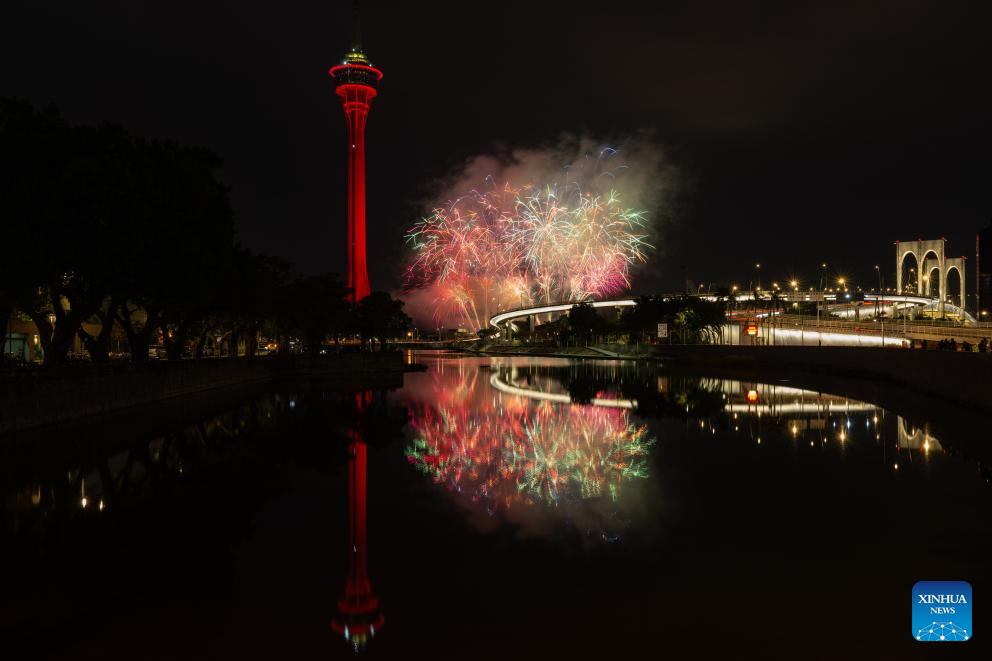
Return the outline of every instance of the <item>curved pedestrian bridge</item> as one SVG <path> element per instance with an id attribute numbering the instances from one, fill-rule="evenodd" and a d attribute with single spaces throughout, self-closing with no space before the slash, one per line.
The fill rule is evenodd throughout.
<path id="1" fill-rule="evenodd" d="M 633 297 L 613 300 L 572 302 L 522 308 L 498 313 L 489 319 L 489 325 L 500 330 L 507 324 L 517 320 L 545 314 L 562 313 L 581 303 L 588 303 L 594 308 L 612 308 L 633 307 L 638 303 Z M 919 306 L 924 311 L 938 311 L 941 305 L 938 299 L 925 296 L 903 295 L 882 295 L 865 293 L 864 298 L 865 304 L 878 302 L 898 307 Z M 964 309 L 950 303 L 944 302 L 944 312 L 960 317 L 966 325 L 976 325 L 976 319 Z M 808 293 L 783 292 L 780 297 L 783 303 L 801 302 L 811 300 Z M 846 301 L 840 294 L 826 294 L 823 300 L 829 303 L 842 304 Z M 753 294 L 741 294 L 733 299 L 739 302 L 753 300 Z M 720 300 L 719 296 L 703 294 L 700 298 L 713 301 Z"/>

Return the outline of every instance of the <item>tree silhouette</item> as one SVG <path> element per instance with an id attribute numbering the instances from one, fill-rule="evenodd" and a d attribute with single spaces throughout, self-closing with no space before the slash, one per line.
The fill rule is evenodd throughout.
<path id="1" fill-rule="evenodd" d="M 330 273 L 301 279 L 291 284 L 288 289 L 288 295 L 281 314 L 283 335 L 297 334 L 303 338 L 305 349 L 312 355 L 318 354 L 327 337 L 332 337 L 336 343 L 338 337 L 349 330 L 352 320 L 351 304 L 347 299 L 349 291 L 337 274 Z"/>
<path id="2" fill-rule="evenodd" d="M 355 308 L 356 323 L 364 347 L 367 340 L 375 338 L 380 341 L 380 351 L 384 350 L 387 338 L 398 336 L 407 330 L 412 322 L 410 318 L 403 312 L 404 302 L 391 298 L 387 292 L 373 292 L 358 302 Z"/>
<path id="3" fill-rule="evenodd" d="M 585 343 L 590 342 L 595 335 L 604 327 L 604 321 L 599 315 L 591 304 L 584 302 L 575 305 L 568 311 L 568 327 L 570 335 L 580 343 Z"/>

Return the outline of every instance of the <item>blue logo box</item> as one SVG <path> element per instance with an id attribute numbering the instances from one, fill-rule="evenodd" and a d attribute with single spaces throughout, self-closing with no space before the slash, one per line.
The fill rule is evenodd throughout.
<path id="1" fill-rule="evenodd" d="M 971 585 L 963 581 L 921 581 L 913 586 L 912 634 L 915 640 L 945 642 L 970 640 L 972 636 L 973 606 Z"/>

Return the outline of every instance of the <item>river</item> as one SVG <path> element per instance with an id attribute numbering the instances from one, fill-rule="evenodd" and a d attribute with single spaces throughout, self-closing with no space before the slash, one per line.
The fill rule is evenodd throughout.
<path id="1" fill-rule="evenodd" d="M 404 387 L 390 391 L 263 390 L 218 400 L 215 410 L 178 421 L 124 412 L 107 421 L 5 442 L 0 455 L 0 540 L 6 577 L 1 606 L 4 658 L 200 659 L 245 658 L 329 659 L 361 653 L 380 658 L 610 657 L 647 648 L 679 658 L 748 654 L 776 658 L 911 657 L 922 652 L 909 635 L 911 587 L 919 580 L 969 580 L 977 593 L 989 585 L 992 508 L 987 459 L 960 425 L 939 425 L 940 411 L 897 411 L 792 383 L 678 373 L 653 364 L 543 358 L 485 358 L 426 352 L 408 357 L 428 369 L 404 374 Z"/>

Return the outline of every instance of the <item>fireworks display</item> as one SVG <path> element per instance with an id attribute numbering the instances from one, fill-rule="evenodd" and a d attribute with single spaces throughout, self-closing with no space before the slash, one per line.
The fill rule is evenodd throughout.
<path id="1" fill-rule="evenodd" d="M 508 180 L 499 185 L 490 178 L 487 189 L 470 191 L 441 206 L 415 224 L 406 235 L 414 257 L 406 272 L 406 291 L 430 288 L 433 292 L 433 308 L 435 319 L 451 321 L 473 330 L 485 327 L 491 314 L 528 305 L 579 301 L 618 293 L 629 287 L 630 266 L 645 261 L 649 249 L 646 213 L 626 207 L 615 189 L 596 190 L 596 185 L 581 186 L 577 181 L 517 183 Z M 614 182 L 614 177 L 605 173 L 591 182 Z"/>
<path id="2" fill-rule="evenodd" d="M 515 505 L 562 504 L 602 496 L 616 501 L 626 480 L 647 477 L 647 453 L 653 442 L 648 436 L 646 426 L 632 424 L 625 409 L 530 400 L 524 397 L 497 393 L 479 380 L 479 372 L 436 373 L 432 397 L 412 404 L 410 420 L 416 435 L 406 451 L 408 461 L 437 482 L 476 501 L 484 501 L 492 511 Z"/>

